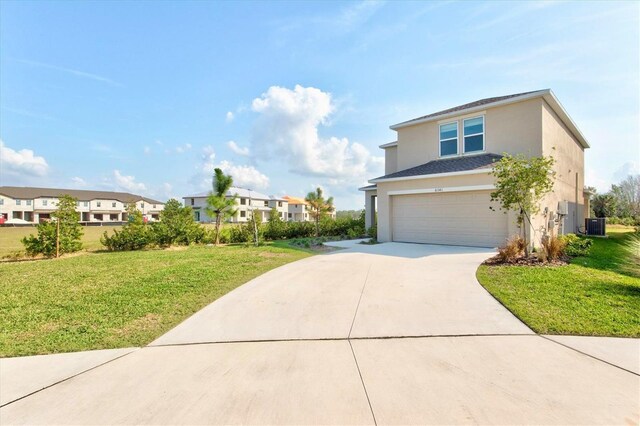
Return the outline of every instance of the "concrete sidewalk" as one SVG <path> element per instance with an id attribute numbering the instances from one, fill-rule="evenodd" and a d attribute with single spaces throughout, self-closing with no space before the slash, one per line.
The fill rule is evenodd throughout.
<path id="1" fill-rule="evenodd" d="M 640 378 L 633 366 L 638 354 L 638 339 L 617 339 L 562 336 L 537 336 L 490 296 L 474 279 L 478 263 L 493 253 L 482 249 L 393 243 L 367 246 L 351 242 L 339 242 L 346 250 L 305 259 L 269 272 L 227 294 L 145 348 L 120 352 L 66 354 L 38 357 L 39 368 L 27 359 L 1 360 L 0 390 L 10 385 L 9 403 L 0 408 L 0 424 L 479 424 L 637 424 L 640 420 Z"/>

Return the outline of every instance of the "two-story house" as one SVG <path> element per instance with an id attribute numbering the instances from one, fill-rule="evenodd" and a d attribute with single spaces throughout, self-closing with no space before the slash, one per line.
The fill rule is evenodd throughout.
<path id="1" fill-rule="evenodd" d="M 263 223 L 269 219 L 272 208 L 275 208 L 278 214 L 282 220 L 287 220 L 288 206 L 287 200 L 271 195 L 266 195 L 259 192 L 237 187 L 231 187 L 225 196 L 228 198 L 236 197 L 236 212 L 234 216 L 228 219 L 229 222 L 238 223 L 247 222 L 251 216 L 252 212 L 261 218 Z M 196 221 L 206 223 L 215 221 L 207 214 L 206 209 L 209 192 L 205 192 L 183 197 L 183 204 L 192 208 L 194 212 L 194 217 Z"/>
<path id="2" fill-rule="evenodd" d="M 127 221 L 127 206 L 133 203 L 147 221 L 158 221 L 160 213 L 164 208 L 163 202 L 138 195 L 120 192 L 66 189 L 2 186 L 0 190 L 0 216 L 5 223 L 23 224 L 36 223 L 50 219 L 52 214 L 57 208 L 59 196 L 69 195 L 77 199 L 76 209 L 80 214 L 80 222 L 88 224 L 118 223 Z"/>
<path id="3" fill-rule="evenodd" d="M 494 188 L 495 177 L 490 174 L 494 162 L 500 159 L 503 153 L 554 157 L 556 177 L 553 191 L 545 196 L 531 226 L 524 226 L 534 244 L 539 244 L 540 237 L 552 228 L 560 234 L 577 232 L 583 225 L 588 202 L 584 193 L 584 151 L 590 145 L 551 90 L 543 90 L 483 99 L 393 125 L 391 129 L 397 131 L 397 140 L 380 146 L 385 152 L 385 175 L 369 181 L 372 185 L 360 189 L 365 193 L 366 227 L 377 226 L 378 241 L 390 241 L 492 247 L 500 246 L 512 235 L 519 233 L 515 214 L 500 211 L 498 203 L 490 202 L 490 194 Z M 377 224 L 374 223 L 377 204 Z"/>

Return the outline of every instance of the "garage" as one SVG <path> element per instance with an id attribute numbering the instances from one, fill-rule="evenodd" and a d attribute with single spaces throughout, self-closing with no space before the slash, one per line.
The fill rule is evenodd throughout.
<path id="1" fill-rule="evenodd" d="M 469 191 L 467 192 L 445 192 L 405 195 L 395 195 L 391 196 L 392 212 L 392 240 L 398 242 L 425 243 L 485 247 L 496 247 L 502 245 L 508 236 L 508 222 L 507 215 L 500 211 L 491 211 L 490 206 L 490 191 Z"/>

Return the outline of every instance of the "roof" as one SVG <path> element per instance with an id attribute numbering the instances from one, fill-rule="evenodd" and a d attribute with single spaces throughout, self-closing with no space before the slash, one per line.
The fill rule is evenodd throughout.
<path id="1" fill-rule="evenodd" d="M 302 204 L 306 205 L 308 204 L 306 200 L 302 198 L 298 197 L 288 196 L 290 195 L 286 195 L 282 197 L 290 204 L 293 205 Z"/>
<path id="2" fill-rule="evenodd" d="M 125 203 L 135 202 L 141 200 L 153 204 L 164 204 L 164 202 L 138 195 L 124 192 L 98 191 L 70 189 L 48 188 L 22 187 L 2 186 L 0 189 L 0 194 L 16 199 L 32 199 L 46 197 L 57 198 L 63 195 L 69 195 L 81 201 L 88 201 L 97 199 L 116 200 Z"/>
<path id="3" fill-rule="evenodd" d="M 376 190 L 377 188 L 377 184 L 371 184 L 373 185 L 368 185 L 363 187 L 357 188 L 361 191 L 369 191 Z"/>
<path id="4" fill-rule="evenodd" d="M 259 200 L 266 200 L 287 201 L 282 198 L 276 197 L 272 195 L 266 195 L 262 193 L 255 191 L 243 188 L 237 187 L 231 187 L 227 192 L 226 196 L 231 197 L 234 195 L 236 195 L 241 198 L 249 198 Z M 183 197 L 183 199 L 188 198 L 207 198 L 211 192 L 207 191 Z"/>
<path id="5" fill-rule="evenodd" d="M 379 145 L 379 149 L 380 148 L 384 149 L 394 147 L 398 145 L 398 143 L 397 141 L 393 141 L 393 142 L 386 143 L 381 145 Z"/>
<path id="6" fill-rule="evenodd" d="M 391 130 L 397 130 L 404 127 L 436 120 L 458 115 L 461 113 L 469 113 L 481 110 L 488 107 L 493 107 L 522 101 L 539 97 L 541 97 L 545 100 L 584 148 L 590 148 L 589 143 L 550 89 L 539 90 L 496 97 L 486 98 L 436 112 L 390 126 Z"/>
<path id="7" fill-rule="evenodd" d="M 384 181 L 386 180 L 421 176 L 428 175 L 448 173 L 465 172 L 486 169 L 490 167 L 493 163 L 499 160 L 503 156 L 495 154 L 483 154 L 479 155 L 473 155 L 451 158 L 434 160 L 418 166 L 393 173 L 370 180 L 370 182 Z"/>

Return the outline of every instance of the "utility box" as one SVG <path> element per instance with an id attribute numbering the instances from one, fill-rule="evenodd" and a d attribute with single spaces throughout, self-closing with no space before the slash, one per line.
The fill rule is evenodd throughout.
<path id="1" fill-rule="evenodd" d="M 598 236 L 606 236 L 606 218 L 585 218 L 585 227 L 587 235 Z"/>
<path id="2" fill-rule="evenodd" d="M 567 216 L 568 214 L 568 201 L 564 200 L 565 201 L 559 201 L 558 204 L 557 213 L 558 215 Z"/>

